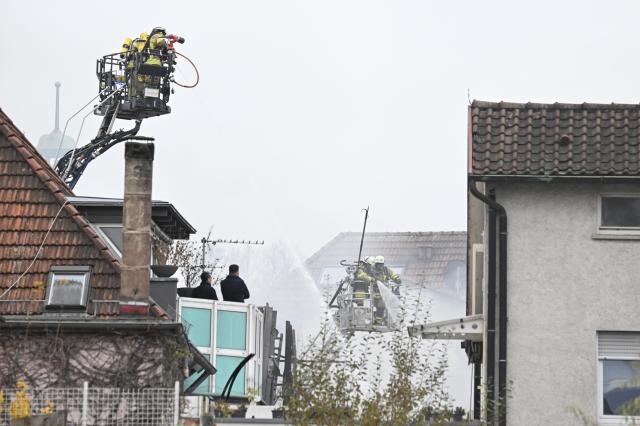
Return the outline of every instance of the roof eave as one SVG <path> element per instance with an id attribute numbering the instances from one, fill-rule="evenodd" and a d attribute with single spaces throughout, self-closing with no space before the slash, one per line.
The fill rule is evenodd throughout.
<path id="1" fill-rule="evenodd" d="M 62 329 L 82 331 L 111 330 L 169 330 L 178 331 L 182 328 L 182 324 L 168 319 L 147 319 L 143 320 L 125 319 L 98 319 L 94 318 L 80 319 L 36 319 L 19 316 L 14 317 L 5 315 L 4 320 L 0 325 L 0 329 L 22 329 L 27 328 L 33 330 L 53 330 Z"/>
<path id="2" fill-rule="evenodd" d="M 578 182 L 586 181 L 608 183 L 640 183 L 640 176 L 623 176 L 601 175 L 525 175 L 505 175 L 475 174 L 468 174 L 469 181 L 494 182 L 537 182 L 546 183 L 569 182 Z"/>

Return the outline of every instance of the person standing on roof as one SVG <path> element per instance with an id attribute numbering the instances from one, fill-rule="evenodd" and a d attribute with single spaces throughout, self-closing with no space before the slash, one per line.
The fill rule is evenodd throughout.
<path id="1" fill-rule="evenodd" d="M 229 265 L 229 274 L 221 283 L 221 289 L 224 301 L 238 302 L 242 303 L 251 296 L 244 281 L 239 276 L 239 266 L 235 264 Z"/>
<path id="2" fill-rule="evenodd" d="M 212 277 L 210 273 L 203 271 L 200 277 L 201 281 L 200 285 L 194 288 L 192 294 L 191 292 L 191 297 L 196 298 L 214 300 L 218 300 L 216 291 L 213 288 L 211 284 L 212 282 Z"/>

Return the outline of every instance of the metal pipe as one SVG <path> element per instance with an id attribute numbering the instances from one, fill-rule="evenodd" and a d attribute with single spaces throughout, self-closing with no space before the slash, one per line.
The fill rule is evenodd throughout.
<path id="1" fill-rule="evenodd" d="M 508 395 L 507 394 L 507 321 L 507 239 L 507 215 L 504 207 L 500 206 L 499 215 L 499 279 L 498 297 L 499 299 L 499 323 L 498 327 L 499 347 L 498 353 L 499 363 L 499 369 L 498 373 L 499 381 L 499 402 L 500 406 L 499 415 L 499 426 L 506 426 L 506 413 Z"/>
<path id="2" fill-rule="evenodd" d="M 491 207 L 492 201 L 479 191 L 475 185 L 475 182 L 469 181 L 469 189 L 472 195 L 489 206 L 488 229 L 487 233 L 488 237 L 488 260 L 487 299 L 487 314 L 486 318 L 487 332 L 486 351 L 487 355 L 486 380 L 487 409 L 488 407 L 487 420 L 488 424 L 494 423 L 494 419 L 491 406 L 495 404 L 495 322 L 496 282 L 496 250 L 495 229 L 496 225 L 495 214 L 495 209 Z"/>
<path id="3" fill-rule="evenodd" d="M 498 410 L 497 417 L 492 412 L 490 422 L 502 426 L 506 426 L 507 396 L 506 392 L 507 356 L 507 216 L 505 208 L 495 201 L 495 193 L 489 197 L 479 191 L 475 185 L 476 181 L 470 180 L 468 185 L 471 194 L 489 206 L 489 221 L 488 225 L 489 247 L 487 334 L 487 366 L 488 396 L 489 401 L 493 401 L 494 407 Z M 498 396 L 496 401 L 494 388 L 495 376 L 495 340 L 496 266 L 497 270 L 498 291 L 497 298 L 499 312 L 498 339 L 498 378 L 497 382 Z M 496 244 L 498 248 L 498 255 L 496 259 Z"/>
<path id="4" fill-rule="evenodd" d="M 369 207 L 365 208 L 367 209 L 362 209 L 365 211 L 365 215 L 363 229 L 360 243 L 358 259 L 357 263 L 356 270 L 354 277 L 357 277 L 358 271 L 359 273 L 363 245 L 366 229 L 367 221 L 368 219 Z"/>

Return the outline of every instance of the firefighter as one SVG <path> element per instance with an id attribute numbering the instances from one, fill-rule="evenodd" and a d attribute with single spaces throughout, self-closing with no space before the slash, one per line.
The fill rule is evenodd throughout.
<path id="1" fill-rule="evenodd" d="M 390 284 L 391 281 L 396 285 L 390 285 L 394 294 L 399 294 L 399 285 L 401 284 L 401 280 L 398 274 L 389 268 L 385 266 L 385 260 L 383 256 L 379 255 L 380 256 L 375 256 L 372 260 L 372 265 L 371 269 L 373 276 L 376 280 L 380 281 L 386 284 Z"/>
<path id="2" fill-rule="evenodd" d="M 167 48 L 168 44 L 166 37 L 166 30 L 161 27 L 155 27 L 152 31 L 149 37 L 148 42 L 148 46 L 151 51 L 151 53 L 145 63 L 151 65 L 162 65 L 161 57 L 157 55 L 157 51 L 161 51 Z"/>
<path id="3" fill-rule="evenodd" d="M 138 38 L 137 38 L 132 41 L 131 46 L 129 60 L 127 64 L 127 70 L 131 77 L 131 81 L 129 89 L 131 97 L 144 97 L 145 76 L 139 75 L 135 72 L 136 64 L 136 59 L 143 50 L 147 42 L 148 36 L 147 32 L 141 32 Z"/>
<path id="4" fill-rule="evenodd" d="M 362 264 L 357 273 L 356 279 L 372 284 L 372 292 L 373 306 L 375 307 L 374 322 L 377 326 L 384 324 L 386 309 L 380 293 L 378 281 L 382 283 L 390 286 L 394 294 L 399 295 L 399 290 L 398 286 L 402 283 L 397 273 L 385 266 L 385 260 L 383 256 L 380 255 L 376 256 L 368 256 Z M 395 285 L 389 285 L 392 281 Z"/>
<path id="5" fill-rule="evenodd" d="M 135 39 L 133 43 L 134 49 L 138 52 L 142 52 L 148 38 L 148 34 L 146 32 L 142 32 L 139 37 Z"/>
<path id="6" fill-rule="evenodd" d="M 367 256 L 358 271 L 356 278 L 357 279 L 370 282 L 380 281 L 386 284 L 391 281 L 397 285 L 401 284 L 401 280 L 398 274 L 389 268 L 385 266 L 385 261 L 384 257 L 379 255 L 380 256 Z"/>
<path id="7" fill-rule="evenodd" d="M 120 52 L 120 56 L 121 58 L 125 58 L 127 53 L 129 52 L 131 46 L 132 40 L 130 37 L 126 37 L 121 48 Z"/>

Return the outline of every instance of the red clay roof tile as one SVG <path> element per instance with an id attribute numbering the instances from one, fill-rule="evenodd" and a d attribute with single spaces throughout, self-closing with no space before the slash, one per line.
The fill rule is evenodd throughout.
<path id="1" fill-rule="evenodd" d="M 0 109 L 0 260 L 0 295 L 29 267 L 54 217 L 60 212 L 48 235 L 36 260 L 17 285 L 10 290 L 0 301 L 0 315 L 38 313 L 44 310 L 43 298 L 50 267 L 54 265 L 92 265 L 90 300 L 115 300 L 119 299 L 120 267 L 118 260 L 110 253 L 105 244 L 75 207 L 65 202 L 67 197 L 74 194 L 4 113 Z M 118 304 L 98 303 L 96 315 L 101 316 L 118 314 Z"/>

